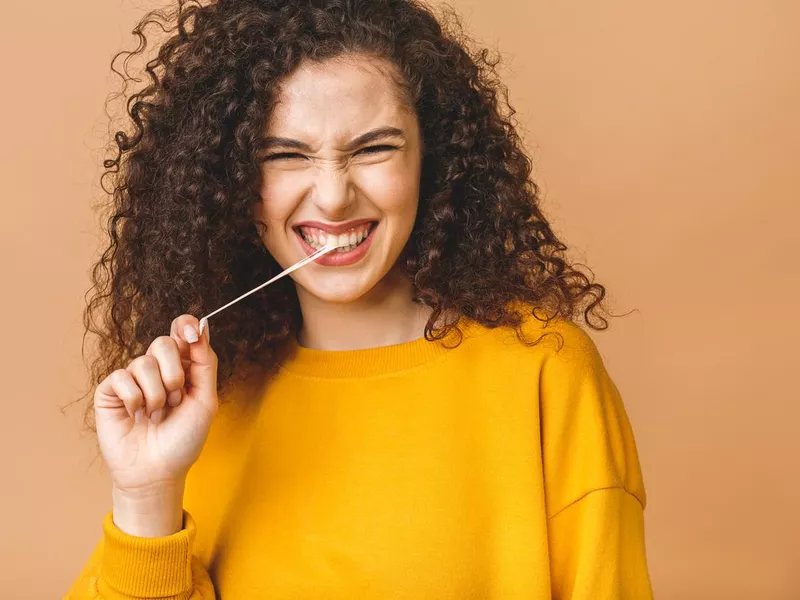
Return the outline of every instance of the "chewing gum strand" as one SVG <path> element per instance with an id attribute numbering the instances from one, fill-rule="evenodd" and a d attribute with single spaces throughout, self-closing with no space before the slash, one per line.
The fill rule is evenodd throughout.
<path id="1" fill-rule="evenodd" d="M 271 279 L 231 301 L 200 319 L 199 326 L 199 335 L 202 336 L 204 331 L 208 324 L 208 319 L 248 296 L 258 291 L 296 270 L 312 262 L 318 258 L 338 248 L 338 244 L 331 244 L 329 243 L 324 246 L 312 254 L 292 265 Z"/>

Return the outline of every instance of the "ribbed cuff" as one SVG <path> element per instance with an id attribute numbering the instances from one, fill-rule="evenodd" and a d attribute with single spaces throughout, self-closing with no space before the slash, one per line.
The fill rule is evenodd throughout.
<path id="1" fill-rule="evenodd" d="M 175 534 L 163 537 L 147 538 L 128 535 L 115 526 L 111 512 L 107 515 L 103 523 L 104 535 L 104 548 L 98 588 L 103 597 L 115 598 L 119 597 L 152 598 L 175 600 L 188 598 L 192 589 L 192 548 L 197 528 L 190 515 L 184 511 L 184 528 Z"/>

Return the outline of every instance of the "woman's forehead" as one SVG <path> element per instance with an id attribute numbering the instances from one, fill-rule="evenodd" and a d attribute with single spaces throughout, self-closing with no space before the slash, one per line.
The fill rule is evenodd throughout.
<path id="1" fill-rule="evenodd" d="M 401 100 L 394 79 L 366 59 L 358 62 L 354 60 L 335 60 L 305 65 L 286 78 L 282 84 L 267 128 L 268 135 L 286 137 L 304 136 L 326 140 L 346 141 L 376 127 L 393 126 L 401 129 L 409 125 L 409 114 Z"/>

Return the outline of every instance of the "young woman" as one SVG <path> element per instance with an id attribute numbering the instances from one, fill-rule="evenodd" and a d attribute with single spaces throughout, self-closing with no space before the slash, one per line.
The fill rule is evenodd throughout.
<path id="1" fill-rule="evenodd" d="M 273 599 L 650 599 L 643 530 L 644 488 L 632 432 L 617 390 L 592 342 L 575 321 L 603 329 L 603 288 L 572 266 L 538 206 L 537 190 L 489 57 L 469 51 L 457 27 L 445 29 L 427 8 L 411 0 L 223 0 L 202 6 L 181 0 L 175 14 L 151 13 L 140 26 L 177 19 L 148 69 L 150 84 L 127 103 L 133 130 L 117 134 L 118 155 L 105 163 L 115 181 L 107 250 L 95 270 L 95 292 L 87 311 L 87 327 L 100 336 L 91 414 L 113 485 L 113 510 L 103 522 L 103 539 L 69 593 L 68 598 Z M 212 318 L 209 329 L 200 333 L 197 319 L 310 254 L 331 236 L 346 245 Z"/>

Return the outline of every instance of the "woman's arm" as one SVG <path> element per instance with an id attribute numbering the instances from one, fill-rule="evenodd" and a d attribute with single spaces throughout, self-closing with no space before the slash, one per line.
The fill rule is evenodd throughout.
<path id="1" fill-rule="evenodd" d="M 208 328 L 199 335 L 197 319 L 190 315 L 182 315 L 173 321 L 169 336 L 162 336 L 153 341 L 145 354 L 136 358 L 125 368 L 112 372 L 96 387 L 93 402 L 99 447 L 113 484 L 113 511 L 104 521 L 104 537 L 66 598 L 81 599 L 129 600 L 148 598 L 194 600 L 215 598 L 214 590 L 207 573 L 193 556 L 192 547 L 196 532 L 194 521 L 182 508 L 186 475 L 200 455 L 219 404 L 217 392 L 217 357 L 210 345 Z"/>
<path id="2" fill-rule="evenodd" d="M 589 336 L 575 325 L 569 324 L 559 329 L 565 344 L 545 360 L 540 377 L 540 398 L 542 446 L 548 515 L 548 537 L 550 552 L 552 595 L 555 600 L 651 600 L 652 594 L 646 559 L 643 513 L 646 497 L 634 436 L 619 391 L 609 376 L 596 347 Z"/>

